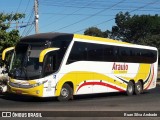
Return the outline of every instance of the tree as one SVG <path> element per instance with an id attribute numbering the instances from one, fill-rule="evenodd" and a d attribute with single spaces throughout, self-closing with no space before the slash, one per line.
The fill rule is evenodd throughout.
<path id="1" fill-rule="evenodd" d="M 99 29 L 96 27 L 91 27 L 87 29 L 86 29 L 84 33 L 86 35 L 94 36 L 99 37 L 108 37 L 108 35 L 107 31 L 103 32 Z"/>
<path id="2" fill-rule="evenodd" d="M 19 35 L 19 31 L 14 29 L 10 30 L 9 30 L 11 22 L 13 22 L 25 17 L 25 15 L 23 14 L 18 13 L 12 14 L 10 14 L 0 13 L 0 55 L 4 49 L 8 47 L 13 46 L 16 44 L 20 37 Z"/>
<path id="3" fill-rule="evenodd" d="M 23 14 L 15 13 L 17 14 L 8 14 L 0 13 L 0 53 L 7 47 L 14 46 L 17 42 L 18 41 L 20 36 L 19 35 L 19 31 L 14 29 L 9 31 L 10 26 L 11 22 L 12 21 L 16 21 L 26 16 Z"/>
<path id="4" fill-rule="evenodd" d="M 153 16 L 149 15 L 135 15 L 131 16 L 128 12 L 124 13 L 121 12 L 117 14 L 115 18 L 116 25 L 112 27 L 111 36 L 112 38 L 119 39 L 123 41 L 135 43 L 143 43 L 139 40 L 142 40 L 149 36 L 153 35 L 157 35 L 160 29 L 160 16 L 156 15 Z"/>
<path id="5" fill-rule="evenodd" d="M 160 34 L 156 34 L 158 35 L 153 35 L 149 36 L 144 39 L 140 39 L 140 43 L 144 45 L 148 45 L 151 46 L 159 48 L 158 49 L 159 52 L 160 50 Z"/>
<path id="6" fill-rule="evenodd" d="M 152 15 L 135 15 L 131 16 L 128 11 L 125 13 L 121 12 L 116 15 L 115 20 L 116 25 L 112 27 L 112 29 L 111 31 L 107 30 L 104 32 L 102 32 L 99 28 L 93 27 L 87 29 L 84 33 L 85 34 L 94 36 L 105 37 L 110 37 L 108 38 L 116 39 L 128 42 L 135 43 L 143 43 L 143 39 L 147 38 L 149 36 L 155 35 L 159 34 L 160 28 L 160 16 L 156 15 L 150 16 Z"/>
<path id="7" fill-rule="evenodd" d="M 87 29 L 86 29 L 84 33 L 86 35 L 95 36 L 99 37 L 103 37 L 103 34 L 101 30 L 96 27 L 91 27 Z"/>
<path id="8" fill-rule="evenodd" d="M 154 46 L 158 48 L 160 51 L 160 32 L 159 34 L 160 28 L 160 16 L 158 15 L 135 15 L 131 16 L 128 11 L 125 13 L 121 12 L 116 15 L 115 20 L 116 25 L 112 27 L 112 30 L 107 30 L 104 32 L 97 28 L 96 29 L 92 27 L 91 28 L 86 30 L 85 33 L 86 34 L 103 37 L 108 37 L 114 39 L 115 39 L 132 43 L 141 44 L 143 45 Z M 104 33 L 106 33 L 106 36 L 104 36 Z"/>
<path id="9" fill-rule="evenodd" d="M 160 16 L 156 15 L 150 16 L 152 15 L 135 15 L 131 16 L 128 12 L 124 13 L 121 12 L 117 14 L 115 19 L 116 23 L 116 25 L 112 27 L 111 36 L 112 38 L 119 39 L 123 41 L 139 44 L 151 46 L 157 47 L 159 51 L 160 49 L 160 35 L 159 30 L 160 32 Z"/>

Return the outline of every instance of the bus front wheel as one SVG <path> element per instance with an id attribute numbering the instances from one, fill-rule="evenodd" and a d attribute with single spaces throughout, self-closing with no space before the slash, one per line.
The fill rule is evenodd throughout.
<path id="1" fill-rule="evenodd" d="M 70 86 L 69 84 L 65 83 L 62 88 L 60 92 L 60 96 L 58 96 L 58 100 L 61 101 L 67 101 L 73 97 L 73 90 Z"/>
<path id="2" fill-rule="evenodd" d="M 128 96 L 129 96 L 133 95 L 134 91 L 134 84 L 131 80 L 128 84 L 126 92 Z"/>

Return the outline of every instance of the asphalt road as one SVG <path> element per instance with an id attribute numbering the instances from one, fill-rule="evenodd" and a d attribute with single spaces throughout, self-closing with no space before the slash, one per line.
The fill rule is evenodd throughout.
<path id="1" fill-rule="evenodd" d="M 58 101 L 54 98 L 47 98 L 43 99 L 25 96 L 15 95 L 12 94 L 0 95 L 0 111 L 160 111 L 160 85 L 156 85 L 158 86 L 154 89 L 149 91 L 147 91 L 140 95 L 136 96 L 137 95 L 130 96 L 126 96 L 126 94 L 124 93 L 110 93 L 102 94 L 90 95 L 78 96 L 74 97 L 74 100 L 66 102 L 60 102 Z"/>

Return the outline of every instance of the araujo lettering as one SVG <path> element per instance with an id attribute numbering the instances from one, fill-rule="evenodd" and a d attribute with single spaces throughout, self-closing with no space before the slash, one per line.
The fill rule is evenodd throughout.
<path id="1" fill-rule="evenodd" d="M 124 63 L 125 64 L 118 64 L 114 63 L 112 69 L 113 70 L 128 70 L 128 65 Z"/>

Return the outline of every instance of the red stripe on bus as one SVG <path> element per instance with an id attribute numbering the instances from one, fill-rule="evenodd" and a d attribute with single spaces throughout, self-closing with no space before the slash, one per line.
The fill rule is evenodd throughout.
<path id="1" fill-rule="evenodd" d="M 149 84 L 146 88 L 146 91 L 148 89 L 152 82 L 154 77 L 154 66 L 152 67 L 153 75 L 152 73 L 152 78 Z"/>
<path id="2" fill-rule="evenodd" d="M 81 88 L 88 85 L 99 85 L 111 88 L 117 90 L 121 92 L 124 92 L 124 90 L 115 86 L 102 82 L 84 82 L 84 83 L 80 85 L 77 91 L 78 92 L 80 88 Z"/>

